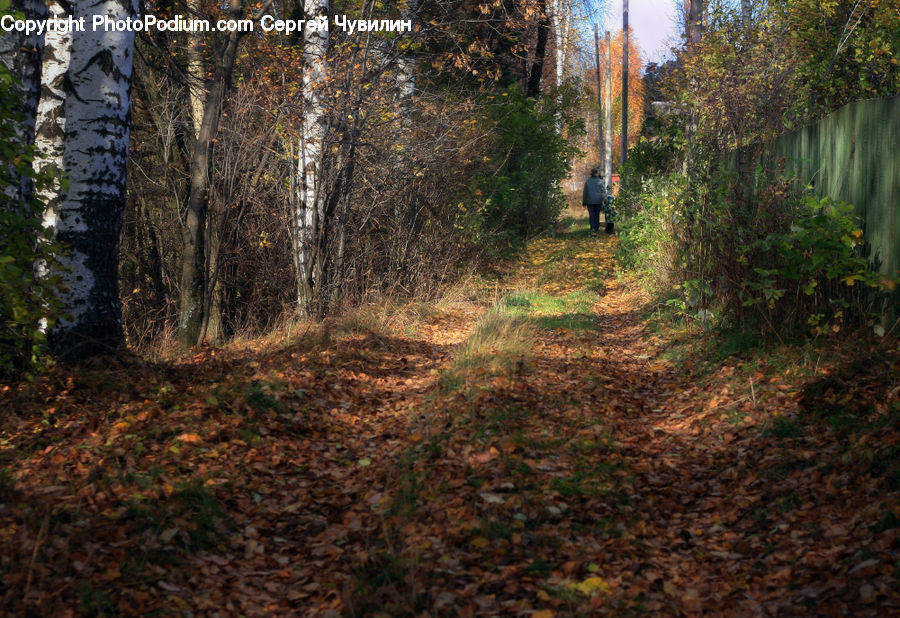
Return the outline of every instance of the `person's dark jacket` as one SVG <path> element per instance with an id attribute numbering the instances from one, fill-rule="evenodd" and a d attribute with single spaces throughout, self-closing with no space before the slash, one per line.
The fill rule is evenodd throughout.
<path id="1" fill-rule="evenodd" d="M 599 177 L 590 177 L 585 183 L 583 191 L 583 197 L 582 201 L 583 205 L 603 205 L 606 200 L 606 191 L 603 183 L 603 179 Z"/>

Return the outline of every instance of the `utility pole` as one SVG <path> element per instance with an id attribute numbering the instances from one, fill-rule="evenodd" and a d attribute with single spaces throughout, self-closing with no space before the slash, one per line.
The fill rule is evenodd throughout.
<path id="1" fill-rule="evenodd" d="M 627 155 L 628 123 L 628 67 L 629 45 L 628 16 L 628 0 L 623 0 L 623 48 L 622 55 L 623 59 L 622 82 L 622 125 L 621 148 L 621 166 L 626 162 Z"/>
<path id="2" fill-rule="evenodd" d="M 595 50 L 596 80 L 597 84 L 598 116 L 598 138 L 599 156 L 598 165 L 604 162 L 605 158 L 604 130 L 603 115 L 604 109 L 602 91 L 599 46 L 599 36 L 597 23 L 594 26 Z"/>
<path id="3" fill-rule="evenodd" d="M 612 66 L 611 43 L 611 32 L 607 30 L 605 34 L 606 42 L 606 63 L 605 86 L 605 103 L 604 107 L 605 111 L 605 176 L 607 185 L 611 185 L 612 165 L 612 151 L 613 147 L 612 136 Z"/>

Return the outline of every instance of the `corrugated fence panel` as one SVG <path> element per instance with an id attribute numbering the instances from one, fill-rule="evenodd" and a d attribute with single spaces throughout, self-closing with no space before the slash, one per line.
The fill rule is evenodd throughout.
<path id="1" fill-rule="evenodd" d="M 800 183 L 812 186 L 815 193 L 853 204 L 862 221 L 866 238 L 872 249 L 871 257 L 880 272 L 895 276 L 900 275 L 900 200 L 897 187 L 900 182 L 900 95 L 890 98 L 862 101 L 849 104 L 816 123 L 781 136 L 762 150 L 759 145 L 743 148 L 726 156 L 722 162 L 723 168 L 737 173 L 740 178 L 750 178 L 757 167 L 764 169 L 763 178 L 772 178 L 776 173 L 788 178 L 797 178 Z M 755 157 L 751 153 L 759 150 L 763 153 Z"/>

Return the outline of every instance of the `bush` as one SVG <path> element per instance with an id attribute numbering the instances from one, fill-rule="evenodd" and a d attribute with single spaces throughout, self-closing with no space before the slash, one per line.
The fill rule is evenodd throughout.
<path id="1" fill-rule="evenodd" d="M 738 260 L 747 266 L 746 278 L 741 282 L 740 295 L 742 306 L 756 308 L 769 331 L 777 331 L 776 324 L 798 325 L 806 322 L 815 334 L 822 334 L 829 327 L 837 331 L 846 320 L 858 321 L 867 315 L 867 301 L 872 295 L 866 291 L 881 287 L 881 277 L 869 270 L 867 260 L 860 250 L 864 244 L 863 234 L 853 214 L 853 206 L 814 196 L 799 196 L 789 203 L 790 221 L 787 229 L 774 231 L 744 247 Z"/>
<path id="2" fill-rule="evenodd" d="M 868 322 L 877 290 L 884 289 L 883 277 L 871 271 L 863 251 L 865 242 L 851 205 L 811 195 L 792 193 L 787 182 L 771 184 L 755 198 L 741 198 L 737 180 L 717 172 L 704 180 L 696 177 L 688 181 L 680 173 L 644 181 L 639 191 L 625 192 L 625 217 L 620 228 L 619 258 L 623 265 L 641 272 L 647 282 L 684 316 L 697 320 L 707 327 L 714 323 L 776 335 L 806 330 L 815 336 Z"/>
<path id="3" fill-rule="evenodd" d="M 21 122 L 16 79 L 0 61 L 0 163 L 0 193 L 0 324 L 0 376 L 16 376 L 36 368 L 46 350 L 45 331 L 51 326 L 59 305 L 53 290 L 53 281 L 38 277 L 35 272 L 35 264 L 51 262 L 58 248 L 51 243 L 41 224 L 44 206 L 35 196 L 35 191 L 49 182 L 49 177 L 37 175 L 31 165 L 35 157 L 35 149 L 21 140 Z M 21 201 L 19 188 L 23 181 L 30 184 L 36 190 L 26 192 L 30 197 Z M 54 269 L 59 267 L 54 261 Z"/>
<path id="4" fill-rule="evenodd" d="M 487 240 L 500 249 L 534 234 L 550 229 L 566 205 L 565 197 L 560 188 L 561 181 L 566 178 L 571 168 L 571 160 L 578 152 L 557 129 L 557 125 L 564 127 L 569 139 L 584 132 L 583 122 L 571 115 L 578 96 L 573 87 L 564 87 L 537 100 L 525 97 L 515 86 L 497 95 L 489 96 L 482 121 L 491 126 L 496 137 L 488 149 L 483 170 L 472 184 L 469 197 L 463 201 L 475 205 L 473 211 L 477 216 L 467 215 L 466 223 L 480 240 Z"/>
<path id="5" fill-rule="evenodd" d="M 678 203 L 681 197 L 683 180 L 676 176 L 651 178 L 645 180 L 637 193 L 621 193 L 623 199 L 619 200 L 623 216 L 623 222 L 619 229 L 619 241 L 617 249 L 617 257 L 624 267 L 642 272 L 652 289 L 660 289 L 672 285 L 679 278 L 675 275 L 678 247 L 679 208 Z"/>

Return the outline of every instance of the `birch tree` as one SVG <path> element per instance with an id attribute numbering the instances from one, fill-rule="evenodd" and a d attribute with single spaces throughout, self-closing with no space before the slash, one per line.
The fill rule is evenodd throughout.
<path id="1" fill-rule="evenodd" d="M 571 7 L 568 0 L 551 0 L 549 7 L 551 12 L 551 17 L 553 26 L 555 47 L 555 73 L 556 79 L 555 84 L 557 88 L 563 85 L 565 77 L 565 70 L 567 59 L 568 36 L 569 32 L 569 20 L 571 12 Z"/>
<path id="2" fill-rule="evenodd" d="M 18 78 L 20 84 L 14 84 L 13 89 L 18 99 L 18 111 L 22 117 L 19 127 L 19 138 L 22 144 L 29 144 L 33 143 L 40 84 L 40 66 L 43 37 L 33 33 L 27 35 L 22 32 L 12 31 L 0 34 L 0 62 L 4 63 L 12 75 Z M 12 176 L 18 180 L 7 188 L 7 194 L 13 201 L 24 209 L 31 191 L 31 184 L 27 176 L 22 176 L 12 169 Z M 42 19 L 46 17 L 46 6 L 39 0 L 14 0 L 10 7 L 12 11 L 22 13 L 26 19 Z"/>
<path id="3" fill-rule="evenodd" d="M 133 31 L 106 31 L 87 28 L 84 32 L 48 33 L 45 39 L 45 51 L 41 69 L 42 96 L 38 111 L 36 147 L 47 159 L 38 165 L 61 172 L 67 183 L 48 191 L 44 197 L 47 203 L 45 223 L 68 251 L 62 260 L 59 291 L 64 313 L 50 334 L 51 346 L 60 357 L 74 359 L 111 350 L 122 344 L 121 311 L 118 292 L 118 245 L 126 194 L 126 164 L 128 154 L 134 36 Z M 54 16 L 66 16 L 68 8 L 74 18 L 84 18 L 89 25 L 94 15 L 104 15 L 114 20 L 138 17 L 138 0 L 95 0 L 64 4 L 51 3 L 50 10 Z"/>
<path id="4" fill-rule="evenodd" d="M 327 133 L 327 118 L 324 91 L 327 75 L 327 57 L 329 33 L 327 28 L 308 28 L 304 28 L 304 71 L 302 80 L 304 103 L 298 142 L 298 194 L 292 215 L 292 232 L 294 260 L 297 276 L 297 302 L 302 312 L 307 312 L 313 296 L 316 280 L 314 253 L 319 227 L 324 224 L 325 212 L 325 186 L 323 170 L 324 141 Z M 305 0 L 304 9 L 308 21 L 318 17 L 329 18 L 329 0 Z"/>
<path id="5" fill-rule="evenodd" d="M 404 126 L 408 128 L 412 125 L 413 99 L 415 88 L 416 59 L 411 50 L 411 46 L 414 39 L 412 38 L 402 40 L 400 44 L 403 48 L 397 59 L 397 84 L 400 110 Z M 405 9 L 403 13 L 403 19 L 414 20 L 418 6 L 418 0 L 407 0 Z"/>

